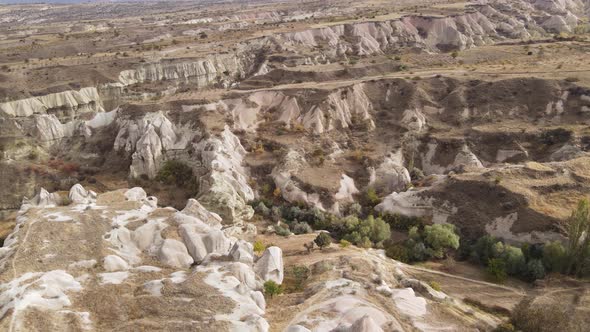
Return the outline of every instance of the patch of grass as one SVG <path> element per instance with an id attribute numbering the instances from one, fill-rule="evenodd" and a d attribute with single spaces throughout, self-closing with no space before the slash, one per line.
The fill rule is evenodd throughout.
<path id="1" fill-rule="evenodd" d="M 431 281 L 428 283 L 430 287 L 436 291 L 441 291 L 441 287 L 440 283 L 439 283 L 435 281 Z"/>

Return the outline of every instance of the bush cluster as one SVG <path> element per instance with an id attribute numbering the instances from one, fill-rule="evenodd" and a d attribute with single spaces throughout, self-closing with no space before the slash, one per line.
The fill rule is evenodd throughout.
<path id="1" fill-rule="evenodd" d="M 262 201 L 251 202 L 257 213 L 276 222 L 281 221 L 281 226 L 276 226 L 275 231 L 280 235 L 289 235 L 291 231 L 296 234 L 304 234 L 312 232 L 314 230 L 327 230 L 334 237 L 338 240 L 343 239 L 355 245 L 365 247 L 371 247 L 381 243 L 390 237 L 391 233 L 389 224 L 381 218 L 370 215 L 365 218 L 359 217 L 360 207 L 353 204 L 347 209 L 348 215 L 344 217 L 340 217 L 328 212 L 322 211 L 316 208 L 310 208 L 298 206 L 272 206 L 270 202 L 261 200 Z"/>
<path id="2" fill-rule="evenodd" d="M 493 281 L 501 282 L 508 276 L 513 276 L 528 281 L 532 281 L 544 278 L 547 272 L 552 271 L 559 272 L 555 267 L 561 264 L 560 261 L 564 258 L 558 256 L 563 252 L 563 246 L 558 242 L 552 242 L 546 245 L 538 244 L 526 244 L 521 247 L 517 247 L 507 244 L 500 240 L 488 235 L 485 235 L 477 240 L 474 244 L 470 246 L 471 257 L 472 261 L 486 266 L 486 270 Z"/>
<path id="3" fill-rule="evenodd" d="M 460 237 L 456 233 L 454 225 L 448 224 L 437 224 L 433 225 L 427 225 L 422 227 L 416 226 L 412 226 L 408 232 L 408 239 L 402 243 L 392 244 L 386 247 L 386 254 L 391 258 L 407 263 L 424 261 L 430 259 L 440 259 L 445 258 L 450 250 L 454 250 L 459 248 Z"/>

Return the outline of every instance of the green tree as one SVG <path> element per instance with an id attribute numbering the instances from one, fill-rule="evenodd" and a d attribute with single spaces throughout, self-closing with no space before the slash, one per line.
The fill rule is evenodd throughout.
<path id="1" fill-rule="evenodd" d="M 327 247 L 331 244 L 332 240 L 332 239 L 329 234 L 325 232 L 321 232 L 314 240 L 315 244 L 322 250 L 323 248 Z"/>
<path id="2" fill-rule="evenodd" d="M 529 280 L 532 281 L 539 279 L 541 279 L 545 277 L 545 270 L 542 261 L 538 259 L 532 259 L 534 260 L 530 260 L 527 264 L 527 268 L 526 275 Z"/>
<path id="3" fill-rule="evenodd" d="M 590 202 L 586 199 L 582 199 L 578 204 L 577 208 L 573 211 L 571 216 L 568 221 L 567 231 L 568 235 L 567 258 L 567 262 L 566 273 L 571 274 L 579 274 L 583 269 L 590 250 L 590 236 L 585 236 L 586 234 L 590 234 Z"/>
<path id="4" fill-rule="evenodd" d="M 383 219 L 379 218 L 375 218 L 371 215 L 366 219 L 371 228 L 369 238 L 374 243 L 378 243 L 387 239 L 391 236 L 390 225 L 386 223 Z"/>
<path id="5" fill-rule="evenodd" d="M 523 253 L 521 249 L 519 248 L 508 245 L 505 245 L 501 258 L 504 261 L 507 273 L 515 276 L 524 273 L 526 266 L 526 261 Z"/>
<path id="6" fill-rule="evenodd" d="M 495 258 L 491 258 L 488 262 L 486 270 L 491 279 L 495 281 L 496 282 L 502 282 L 506 279 L 507 275 L 505 263 L 501 259 Z"/>
<path id="7" fill-rule="evenodd" d="M 494 246 L 498 241 L 490 235 L 485 235 L 478 239 L 473 247 L 473 258 L 483 265 L 487 264 L 490 259 L 494 258 Z"/>
<path id="8" fill-rule="evenodd" d="M 455 249 L 459 248 L 459 243 L 460 237 L 455 233 L 455 229 L 454 225 L 450 224 L 437 224 L 430 226 L 425 226 L 424 231 L 424 243 L 432 249 L 432 256 L 439 258 L 444 258 L 447 249 Z"/>
<path id="9" fill-rule="evenodd" d="M 565 249 L 562 244 L 558 241 L 554 241 L 549 243 L 544 246 L 543 251 L 543 263 L 547 270 L 557 272 L 563 272 L 566 265 L 567 254 Z"/>

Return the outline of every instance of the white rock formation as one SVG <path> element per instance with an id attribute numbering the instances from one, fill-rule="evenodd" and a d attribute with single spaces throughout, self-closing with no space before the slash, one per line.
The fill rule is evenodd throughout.
<path id="1" fill-rule="evenodd" d="M 118 81 L 125 86 L 152 81 L 162 81 L 171 80 L 197 83 L 200 86 L 206 86 L 216 81 L 220 77 L 243 76 L 245 71 L 244 65 L 241 58 L 234 55 L 226 55 L 220 54 L 206 58 L 188 61 L 167 63 L 162 61 L 156 63 L 144 64 L 135 69 L 125 70 L 119 74 Z"/>
<path id="2" fill-rule="evenodd" d="M 58 205 L 61 201 L 59 194 L 55 193 L 50 193 L 46 190 L 44 188 L 40 188 L 39 192 L 31 199 L 23 198 L 23 206 L 30 207 L 52 207 Z"/>
<path id="3" fill-rule="evenodd" d="M 130 175 L 133 177 L 138 177 L 144 174 L 151 178 L 155 177 L 164 160 L 164 155 L 166 151 L 183 149 L 187 147 L 190 141 L 195 136 L 195 132 L 187 127 L 177 127 L 167 118 L 163 112 L 156 112 L 152 113 L 148 113 L 140 119 L 134 120 L 121 120 L 117 122 L 120 128 L 114 143 L 114 147 L 115 151 L 123 150 L 132 155 L 132 163 L 130 167 Z"/>
<path id="4" fill-rule="evenodd" d="M 566 242 L 566 239 L 562 234 L 551 231 L 543 232 L 537 231 L 518 233 L 512 231 L 511 229 L 513 225 L 518 219 L 518 213 L 514 212 L 502 217 L 498 217 L 491 222 L 485 225 L 485 229 L 486 233 L 492 236 L 503 239 L 513 244 L 532 243 L 546 243 L 554 241 Z"/>
<path id="5" fill-rule="evenodd" d="M 266 249 L 263 254 L 260 258 L 256 263 L 255 270 L 258 275 L 265 281 L 272 280 L 278 284 L 282 283 L 284 275 L 283 268 L 282 251 L 279 247 L 273 246 Z"/>
<path id="6" fill-rule="evenodd" d="M 1 281 L 0 288 L 0 329 L 16 331 L 41 330 L 49 321 L 55 329 L 93 330 L 130 323 L 138 327 L 145 326 L 144 320 L 109 314 L 118 306 L 142 308 L 142 302 L 149 300 L 151 310 L 149 326 L 168 330 L 172 327 L 182 327 L 190 330 L 217 329 L 222 326 L 231 330 L 268 331 L 270 326 L 263 317 L 266 304 L 261 290 L 264 279 L 282 281 L 282 253 L 278 247 L 270 247 L 255 266 L 251 244 L 226 235 L 219 216 L 208 211 L 194 199 L 180 212 L 170 208 L 156 208 L 141 187 L 102 194 L 83 210 L 76 205 L 58 206 L 51 200 L 51 194 L 43 191 L 33 204 L 24 204 L 18 218 L 17 226 L 0 250 Z M 22 248 L 33 249 L 38 257 L 32 261 L 17 258 Z M 87 192 L 79 184 L 72 189 L 72 196 L 85 202 Z M 207 294 L 216 301 L 203 301 L 203 293 L 192 291 L 207 286 Z M 58 214 L 77 222 L 62 222 L 52 217 Z M 68 255 L 62 255 L 63 243 L 68 243 Z M 192 256 L 199 256 L 198 267 L 190 269 L 195 260 Z M 96 269 L 97 261 L 102 263 L 102 269 Z M 96 302 L 98 291 L 102 300 Z M 38 243 L 31 239 L 46 239 Z M 218 325 L 223 321 L 230 325 Z"/>
<path id="7" fill-rule="evenodd" d="M 401 149 L 385 157 L 382 163 L 376 168 L 369 168 L 370 177 L 369 186 L 373 187 L 378 191 L 388 193 L 395 191 L 401 191 L 406 189 L 411 182 L 411 178 L 408 170 L 403 165 L 403 160 L 402 151 Z"/>
<path id="8" fill-rule="evenodd" d="M 353 179 L 345 174 L 342 174 L 339 191 L 334 195 L 334 199 L 339 203 L 350 203 L 354 202 L 354 197 L 352 196 L 360 192 L 356 187 Z"/>
<path id="9" fill-rule="evenodd" d="M 422 169 L 426 175 L 439 174 L 444 174 L 452 170 L 463 168 L 467 169 L 472 168 L 483 168 L 484 166 L 477 156 L 471 151 L 467 145 L 463 145 L 456 155 L 452 163 L 445 165 L 439 165 L 436 159 L 437 149 L 439 148 L 439 144 L 435 142 L 427 143 L 427 151 L 422 154 Z M 444 152 L 447 154 L 450 152 Z"/>
<path id="10" fill-rule="evenodd" d="M 563 1 L 548 1 L 537 1 L 532 4 L 523 0 L 512 3 L 502 1 L 491 1 L 471 6 L 466 13 L 449 17 L 407 16 L 395 20 L 352 23 L 284 33 L 275 38 L 286 44 L 288 49 L 295 49 L 302 46 L 312 48 L 321 45 L 329 46 L 325 52 L 332 57 L 348 54 L 365 55 L 382 53 L 391 47 L 418 46 L 430 51 L 439 51 L 458 50 L 492 43 L 508 39 L 530 38 L 544 31 L 551 33 L 568 32 L 577 24 L 578 18 L 575 14 L 583 15 L 583 4 L 563 6 Z M 544 12 L 546 19 L 538 24 L 529 13 L 536 11 Z"/>
<path id="11" fill-rule="evenodd" d="M 410 190 L 405 192 L 394 192 L 384 198 L 382 202 L 375 207 L 376 211 L 415 217 L 428 217 L 432 216 L 432 206 L 425 200 L 419 196 L 419 191 Z"/>
<path id="12" fill-rule="evenodd" d="M 254 193 L 247 180 L 247 170 L 241 165 L 246 152 L 239 140 L 226 126 L 219 138 L 212 138 L 200 142 L 195 145 L 195 150 L 199 152 L 202 164 L 206 171 L 205 175 L 199 178 L 199 188 L 198 199 L 205 207 L 218 213 L 223 219 L 225 223 L 239 223 L 252 217 L 255 211 L 246 203 L 254 198 Z"/>
<path id="13" fill-rule="evenodd" d="M 51 110 L 65 110 L 73 115 L 89 112 L 104 112 L 100 98 L 97 89 L 93 87 L 82 88 L 78 92 L 73 90 L 24 99 L 2 103 L 0 103 L 0 113 L 13 117 L 27 117 L 36 114 L 45 114 Z"/>
<path id="14" fill-rule="evenodd" d="M 188 253 L 186 246 L 181 242 L 177 240 L 171 239 L 166 239 L 160 248 L 158 253 L 158 257 L 165 265 L 178 268 L 188 268 L 194 261 L 192 257 Z"/>
<path id="15" fill-rule="evenodd" d="M 129 269 L 129 266 L 127 262 L 120 257 L 116 255 L 109 255 L 104 258 L 104 263 L 103 265 L 105 270 L 111 272 L 120 271 L 124 271 Z"/>
<path id="16" fill-rule="evenodd" d="M 320 201 L 319 193 L 307 193 L 298 187 L 296 182 L 291 177 L 301 169 L 307 166 L 305 159 L 300 153 L 294 150 L 290 150 L 285 156 L 282 162 L 274 168 L 271 175 L 277 188 L 281 190 L 282 197 L 287 201 L 293 203 L 299 202 L 316 208 L 324 209 Z"/>
<path id="17" fill-rule="evenodd" d="M 86 190 L 82 185 L 76 184 L 71 188 L 69 192 L 68 197 L 71 202 L 75 204 L 90 204 L 96 201 L 97 194 L 90 190 Z"/>

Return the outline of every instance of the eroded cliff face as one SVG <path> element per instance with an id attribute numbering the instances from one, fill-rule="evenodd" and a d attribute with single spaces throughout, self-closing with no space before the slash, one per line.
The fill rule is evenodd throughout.
<path id="1" fill-rule="evenodd" d="M 64 119 L 71 119 L 75 118 L 81 114 L 90 112 L 94 113 L 104 111 L 98 91 L 95 87 L 82 88 L 78 91 L 67 91 L 19 100 L 0 103 L 0 111 L 3 115 L 11 117 L 28 117 L 34 114 L 52 114 Z"/>
<path id="2" fill-rule="evenodd" d="M 419 47 L 433 52 L 459 50 L 510 39 L 527 39 L 550 33 L 571 32 L 578 23 L 579 19 L 584 17 L 584 4 L 579 1 L 556 2 L 552 1 L 539 1 L 531 3 L 526 1 L 507 2 L 503 1 L 489 1 L 482 4 L 468 5 L 466 13 L 449 17 L 427 16 L 408 16 L 393 20 L 344 24 L 281 34 L 275 38 L 294 50 L 302 46 L 311 48 L 325 46 L 321 52 L 332 57 L 338 57 L 346 55 L 355 55 L 360 56 L 384 53 L 399 47 Z"/>
<path id="3" fill-rule="evenodd" d="M 233 55 L 219 55 L 193 61 L 174 61 L 176 62 L 162 61 L 151 64 L 143 64 L 134 69 L 122 71 L 119 75 L 118 82 L 125 86 L 146 82 L 163 81 L 174 81 L 182 83 L 194 83 L 199 87 L 207 86 L 215 82 L 219 82 L 226 87 L 233 82 L 240 78 L 243 78 L 248 69 L 243 58 Z"/>
<path id="4" fill-rule="evenodd" d="M 261 292 L 263 282 L 269 280 L 282 284 L 283 274 L 282 251 L 276 247 L 271 247 L 258 257 L 249 242 L 232 237 L 222 228 L 221 217 L 206 210 L 197 200 L 190 200 L 181 212 L 171 208 L 157 208 L 157 198 L 147 197 L 142 188 L 125 189 L 98 195 L 76 184 L 69 193 L 70 205 L 61 207 L 60 196 L 42 190 L 35 198 L 25 202 L 18 214 L 17 225 L 0 250 L 0 264 L 4 267 L 0 279 L 0 324 L 3 330 L 26 331 L 33 329 L 72 329 L 77 330 L 196 329 L 268 331 L 269 326 L 264 317 L 265 299 Z"/>
<path id="5" fill-rule="evenodd" d="M 182 108 L 174 111 L 137 112 L 132 108 L 99 113 L 63 123 L 54 114 L 34 114 L 29 117 L 12 117 L 3 119 L 2 126 L 14 137 L 26 137 L 42 156 L 52 148 L 65 149 L 64 143 L 75 147 L 71 155 L 79 154 L 100 163 L 100 156 L 88 152 L 88 145 L 104 139 L 108 144 L 100 153 L 113 153 L 129 163 L 121 163 L 131 178 L 154 179 L 167 160 L 180 160 L 192 168 L 198 183 L 197 197 L 207 208 L 220 214 L 225 222 L 239 225 L 253 215 L 252 209 L 247 203 L 257 196 L 249 180 L 249 169 L 243 165 L 247 153 L 234 131 L 242 131 L 246 138 L 267 135 L 276 136 L 275 149 L 285 148 L 267 174 L 287 202 L 300 202 L 337 213 L 370 186 L 384 196 L 405 191 L 410 185 L 412 168 L 418 168 L 425 176 L 469 172 L 481 173 L 499 164 L 526 161 L 565 161 L 587 155 L 587 139 L 574 131 L 553 131 L 551 126 L 584 121 L 590 114 L 590 91 L 567 82 L 535 79 L 517 79 L 493 81 L 464 81 L 440 76 L 415 82 L 402 79 L 383 79 L 330 89 L 268 90 L 237 94 L 213 103 L 180 105 L 164 105 L 161 109 Z M 280 135 L 305 135 L 322 138 L 321 162 L 303 146 L 293 146 Z M 519 128 L 500 132 L 490 129 L 490 119 L 508 119 L 525 123 L 534 122 L 548 129 L 526 131 Z M 215 133 L 198 121 L 204 115 L 228 119 L 228 125 Z M 24 158 L 33 150 L 18 148 L 15 142 L 2 153 L 6 160 Z M 21 194 L 30 193 L 37 181 L 20 184 Z M 350 164 L 350 160 L 363 166 L 341 169 L 333 164 Z M 371 152 L 364 152 L 358 147 L 366 143 L 372 148 Z M 306 169 L 324 175 L 315 178 Z M 11 199 L 8 205 L 13 206 L 20 200 Z M 450 128 L 443 132 L 432 128 Z"/>
<path id="6" fill-rule="evenodd" d="M 131 156 L 130 177 L 137 178 L 144 176 L 150 179 L 154 179 L 166 160 L 181 160 L 191 166 L 197 176 L 199 189 L 197 196 L 204 205 L 222 215 L 226 223 L 239 223 L 252 217 L 254 211 L 246 203 L 254 198 L 254 194 L 248 183 L 247 176 L 247 171 L 241 164 L 246 153 L 239 140 L 227 127 L 216 137 L 204 138 L 198 127 L 194 124 L 177 125 L 172 123 L 163 112 L 153 112 L 134 120 L 120 120 L 119 129 L 113 148 L 117 151 L 122 151 Z"/>

